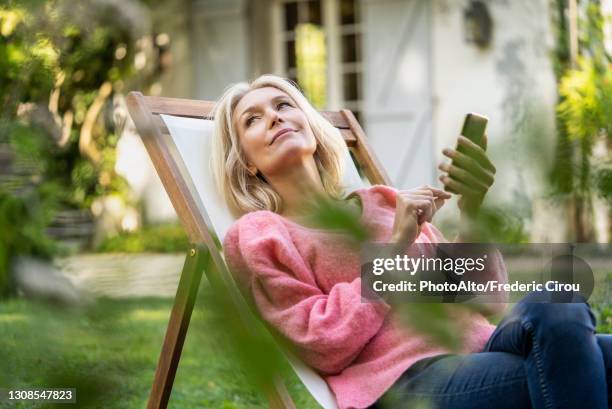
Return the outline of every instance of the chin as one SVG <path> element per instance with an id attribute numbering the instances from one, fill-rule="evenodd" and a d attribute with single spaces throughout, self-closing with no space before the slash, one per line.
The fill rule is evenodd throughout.
<path id="1" fill-rule="evenodd" d="M 277 152 L 275 156 L 275 162 L 279 164 L 284 168 L 291 167 L 291 165 L 299 165 L 304 162 L 304 159 L 309 157 L 312 158 L 316 149 L 311 149 L 306 147 L 301 144 L 289 144 L 288 142 L 287 146 L 282 147 L 282 151 Z"/>
<path id="2" fill-rule="evenodd" d="M 291 157 L 301 157 L 309 155 L 312 156 L 316 150 L 316 146 L 309 146 L 302 140 L 295 138 L 291 138 L 280 142 L 280 146 L 277 146 L 277 150 L 276 155 L 290 158 Z"/>

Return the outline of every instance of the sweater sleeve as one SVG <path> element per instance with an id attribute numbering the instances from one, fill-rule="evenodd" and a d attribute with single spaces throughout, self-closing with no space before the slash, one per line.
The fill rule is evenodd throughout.
<path id="1" fill-rule="evenodd" d="M 317 285 L 314 276 L 306 262 L 302 258 L 285 228 L 270 218 L 259 217 L 245 220 L 233 226 L 228 232 L 225 239 L 225 256 L 229 266 L 246 296 L 250 297 L 264 320 L 289 341 L 306 363 L 325 374 L 338 373 L 351 363 L 374 335 L 379 331 L 390 307 L 386 303 L 362 301 L 360 278 L 334 285 L 326 295 Z"/>

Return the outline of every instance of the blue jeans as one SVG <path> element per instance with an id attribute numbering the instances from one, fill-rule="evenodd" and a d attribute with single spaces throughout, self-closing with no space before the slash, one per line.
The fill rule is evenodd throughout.
<path id="1" fill-rule="evenodd" d="M 465 355 L 441 355 L 421 360 L 411 366 L 372 408 L 414 408 L 425 407 L 433 409 L 588 409 L 612 409 L 612 334 L 595 334 L 595 318 L 587 302 L 565 303 L 552 303 L 542 302 L 551 297 L 549 292 L 533 292 L 523 298 L 500 323 L 488 341 L 482 352 Z M 419 406 L 420 402 L 429 406 Z"/>

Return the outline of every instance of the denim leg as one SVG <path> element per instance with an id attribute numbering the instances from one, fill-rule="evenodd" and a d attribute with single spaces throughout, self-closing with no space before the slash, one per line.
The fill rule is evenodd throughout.
<path id="1" fill-rule="evenodd" d="M 606 372 L 602 350 L 595 334 L 595 318 L 587 302 L 563 303 L 548 303 L 551 294 L 545 292 L 534 292 L 522 299 L 500 323 L 485 346 L 484 351 L 491 352 L 495 351 L 512 353 L 524 357 L 525 367 L 533 409 L 574 409 L 579 408 L 602 409 L 608 408 Z"/>
<path id="2" fill-rule="evenodd" d="M 501 352 L 489 352 L 464 355 L 445 355 L 419 361 L 405 372 L 375 405 L 368 409 L 411 409 L 425 407 L 432 409 L 482 409 L 486 408 L 507 409 L 531 409 L 530 401 L 523 358 L 513 354 Z"/>
<path id="3" fill-rule="evenodd" d="M 608 393 L 608 407 L 612 409 L 612 334 L 597 334 L 596 338 L 603 355 L 604 363 L 606 370 L 607 383 Z"/>

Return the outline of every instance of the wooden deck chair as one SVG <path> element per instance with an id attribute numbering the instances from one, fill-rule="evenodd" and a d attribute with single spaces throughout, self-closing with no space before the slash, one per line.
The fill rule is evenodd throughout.
<path id="1" fill-rule="evenodd" d="M 210 274 L 214 269 L 217 275 L 214 279 L 223 282 L 233 302 L 247 307 L 246 301 L 240 294 L 227 268 L 218 244 L 222 242 L 225 232 L 234 220 L 220 194 L 216 191 L 208 165 L 213 123 L 211 116 L 214 102 L 158 97 L 147 97 L 138 92 L 131 92 L 127 98 L 129 111 L 139 133 L 192 245 L 183 268 L 148 402 L 147 409 L 167 408 L 167 406 L 203 270 L 211 282 Z M 371 184 L 389 184 L 389 178 L 367 144 L 363 131 L 352 113 L 346 109 L 338 112 L 323 112 L 323 114 L 341 133 L 348 147 L 345 156 L 346 172 L 345 183 L 347 194 L 364 184 L 349 153 L 349 148 L 362 172 Z M 287 358 L 298 376 L 317 402 L 325 409 L 337 408 L 334 397 L 324 380 L 317 373 L 291 354 L 287 353 Z M 271 408 L 291 408 L 295 407 L 281 379 L 263 391 Z M 212 268 L 204 268 L 207 261 Z"/>

